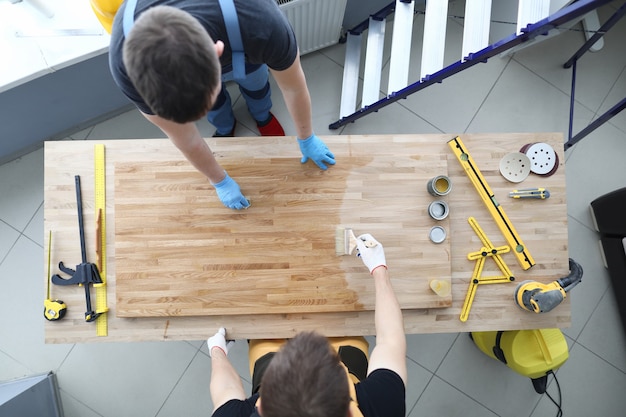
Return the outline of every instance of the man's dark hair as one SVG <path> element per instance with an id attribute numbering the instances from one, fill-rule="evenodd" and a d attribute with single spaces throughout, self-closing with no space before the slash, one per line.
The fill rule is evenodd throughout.
<path id="1" fill-rule="evenodd" d="M 180 123 L 192 122 L 201 118 L 214 105 L 211 101 L 217 89 L 221 88 L 221 66 L 215 50 L 214 42 L 199 22 L 188 13 L 173 7 L 165 6 L 157 6 L 147 10 L 138 17 L 124 43 L 123 52 L 123 60 L 129 77 L 139 93 L 155 114 L 165 119 Z"/>
<path id="2" fill-rule="evenodd" d="M 335 351 L 324 336 L 314 332 L 305 332 L 299 334 L 285 344 L 273 358 L 264 373 L 261 385 L 261 413 L 263 417 L 347 417 L 350 401 L 350 397 L 347 373 Z"/>

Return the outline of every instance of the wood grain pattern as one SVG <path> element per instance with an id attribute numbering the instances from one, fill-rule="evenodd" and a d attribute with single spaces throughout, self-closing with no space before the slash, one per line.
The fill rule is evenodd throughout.
<path id="1" fill-rule="evenodd" d="M 427 205 L 432 199 L 425 188 L 428 180 L 437 175 L 447 175 L 447 161 L 439 154 L 410 154 L 405 143 L 385 143 L 386 154 L 380 155 L 373 145 L 368 157 L 350 156 L 340 149 L 334 151 L 339 164 L 324 173 L 310 164 L 302 165 L 292 157 L 237 159 L 223 158 L 222 165 L 241 185 L 252 206 L 247 210 L 235 211 L 222 207 L 210 183 L 176 152 L 170 161 L 154 162 L 144 160 L 115 164 L 115 242 L 117 273 L 117 315 L 123 317 L 178 316 L 356 311 L 373 310 L 375 303 L 373 283 L 361 261 L 352 256 L 337 256 L 335 250 L 336 227 L 352 227 L 356 233 L 371 233 L 384 245 L 388 263 L 392 266 L 394 284 L 402 308 L 437 308 L 451 306 L 451 296 L 439 297 L 427 285 L 434 278 L 450 282 L 450 238 L 438 245 L 428 241 L 428 231 L 436 222 L 427 214 Z M 438 223 L 447 226 L 448 219 Z"/>
<path id="2" fill-rule="evenodd" d="M 374 315 L 372 311 L 350 312 L 127 318 L 117 317 L 116 310 L 115 195 L 115 164 L 145 159 L 156 163 L 170 161 L 174 148 L 167 139 L 147 140 L 115 140 L 97 141 L 105 144 L 107 155 L 107 247 L 109 319 L 109 337 L 97 337 L 93 324 L 84 322 L 85 299 L 82 288 L 52 286 L 52 297 L 63 299 L 69 308 L 64 320 L 44 323 L 46 343 L 78 343 L 183 340 L 204 340 L 222 326 L 227 327 L 229 336 L 237 339 L 277 337 L 290 337 L 302 330 L 317 330 L 329 336 L 374 335 Z M 385 145 L 390 142 L 407 143 L 407 152 L 430 154 L 438 152 L 448 161 L 448 171 L 454 187 L 448 198 L 450 213 L 452 288 L 452 306 L 447 308 L 402 310 L 407 334 L 550 328 L 571 326 L 571 305 L 577 303 L 575 293 L 547 315 L 524 312 L 511 301 L 516 283 L 480 286 L 467 323 L 460 322 L 459 315 L 468 286 L 474 263 L 467 260 L 467 253 L 478 250 L 480 243 L 467 222 L 469 216 L 475 217 L 495 246 L 506 244 L 499 231 L 447 145 L 453 134 L 422 135 L 327 136 L 323 138 L 335 153 L 341 149 L 352 157 L 371 157 L 371 152 L 385 155 Z M 488 134 L 461 134 L 462 139 L 537 262 L 529 271 L 522 271 L 514 258 L 506 253 L 503 258 L 518 280 L 531 279 L 547 283 L 568 274 L 567 207 L 562 133 L 522 133 Z M 44 247 L 47 247 L 47 231 L 53 230 L 52 254 L 53 274 L 59 272 L 56 265 L 61 259 L 71 266 L 80 262 L 80 252 L 73 177 L 77 173 L 82 177 L 88 260 L 95 260 L 95 214 L 93 208 L 93 141 L 63 141 L 45 143 L 44 218 Z M 560 164 L 556 173 L 550 177 L 531 176 L 520 184 L 507 183 L 498 172 L 499 161 L 506 153 L 517 151 L 527 143 L 548 142 L 559 155 Z M 218 158 L 252 158 L 292 157 L 298 164 L 299 152 L 293 138 L 276 140 L 268 138 L 207 139 Z M 509 190 L 523 187 L 547 187 L 552 195 L 548 200 L 512 200 L 507 197 Z M 45 288 L 47 276 L 42 276 L 42 284 Z M 285 146 L 275 146 L 285 140 Z"/>

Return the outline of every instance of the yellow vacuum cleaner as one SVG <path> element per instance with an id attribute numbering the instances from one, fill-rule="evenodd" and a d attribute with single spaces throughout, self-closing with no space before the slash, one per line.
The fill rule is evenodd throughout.
<path id="1" fill-rule="evenodd" d="M 495 331 L 469 333 L 471 338 L 479 349 L 489 356 L 500 361 L 519 374 L 530 378 L 537 393 L 542 394 L 546 392 L 548 374 L 559 368 L 569 357 L 567 341 L 559 329 L 541 329 L 539 330 Z"/>

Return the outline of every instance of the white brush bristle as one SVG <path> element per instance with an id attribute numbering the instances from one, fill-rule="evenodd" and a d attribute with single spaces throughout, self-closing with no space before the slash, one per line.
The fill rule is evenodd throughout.
<path id="1" fill-rule="evenodd" d="M 335 243 L 336 255 L 340 256 L 345 255 L 350 255 L 356 246 L 356 238 L 351 228 L 337 228 L 335 238 Z"/>

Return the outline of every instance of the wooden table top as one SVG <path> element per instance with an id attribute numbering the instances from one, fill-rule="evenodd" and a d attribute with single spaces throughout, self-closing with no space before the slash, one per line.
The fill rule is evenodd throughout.
<path id="1" fill-rule="evenodd" d="M 438 244 L 429 241 L 429 231 L 437 222 L 428 215 L 427 206 L 432 199 L 426 188 L 428 180 L 438 175 L 447 175 L 447 162 L 440 153 L 424 154 L 424 143 L 417 140 L 410 143 L 385 142 L 368 144 L 351 151 L 349 146 L 334 146 L 338 165 L 322 172 L 311 164 L 301 164 L 292 157 L 253 156 L 254 148 L 248 148 L 248 154 L 234 158 L 222 157 L 222 165 L 241 185 L 252 206 L 245 210 L 235 211 L 224 207 L 205 177 L 193 168 L 176 149 L 170 148 L 169 160 L 152 161 L 149 153 L 144 153 L 141 160 L 115 164 L 115 232 L 116 312 L 119 317 L 184 316 L 339 312 L 373 310 L 375 305 L 374 284 L 362 262 L 354 256 L 337 256 L 335 247 L 336 229 L 350 227 L 358 234 L 369 232 L 384 245 L 387 261 L 393 268 L 393 284 L 402 308 L 438 308 L 452 305 L 451 295 L 439 296 L 430 289 L 429 282 L 434 278 L 450 283 L 450 239 Z M 297 150 L 292 140 L 281 139 L 274 144 Z"/>
<path id="2" fill-rule="evenodd" d="M 337 157 L 337 166 L 323 172 L 310 163 L 301 166 L 295 138 L 212 138 L 207 140 L 222 165 L 238 180 L 253 206 L 242 214 L 223 208 L 206 180 L 190 166 L 167 139 L 47 142 L 45 148 L 45 238 L 52 229 L 52 273 L 57 273 L 56 265 L 61 259 L 69 266 L 80 261 L 74 175 L 81 176 L 88 261 L 95 262 L 94 143 L 104 143 L 106 151 L 106 181 L 108 337 L 97 337 L 94 323 L 84 323 L 85 301 L 84 291 L 76 287 L 52 286 L 52 297 L 62 299 L 69 307 L 65 319 L 45 323 L 46 343 L 159 340 L 202 340 L 223 325 L 234 338 L 290 337 L 302 330 L 318 330 L 329 336 L 374 334 L 372 287 L 357 258 L 334 256 L 334 228 L 353 227 L 357 233 L 370 232 L 385 245 L 393 285 L 402 302 L 406 333 L 424 333 L 568 327 L 571 319 L 569 299 L 550 313 L 538 315 L 520 310 L 512 300 L 517 282 L 530 279 L 547 283 L 568 274 L 567 221 L 562 134 L 473 134 L 460 136 L 537 264 L 525 272 L 510 253 L 502 257 L 515 276 L 516 282 L 495 285 L 480 285 L 467 322 L 460 322 L 459 316 L 475 263 L 467 259 L 467 254 L 481 249 L 482 244 L 467 222 L 469 216 L 475 217 L 495 247 L 507 244 L 447 143 L 457 135 L 398 135 L 328 136 L 323 138 Z M 306 242 L 322 249 L 317 258 L 341 286 L 327 289 L 333 282 L 318 274 L 307 280 L 318 284 L 317 292 L 335 294 L 345 291 L 350 302 L 338 296 L 337 306 L 327 302 L 288 303 L 228 305 L 226 310 L 213 309 L 207 314 L 192 308 L 182 315 L 167 299 L 146 317 L 134 310 L 132 297 L 126 298 L 116 285 L 132 290 L 133 280 L 124 284 L 115 274 L 132 272 L 123 262 L 137 251 L 128 249 L 146 230 L 132 227 L 140 220 L 124 221 L 121 216 L 146 207 L 167 195 L 183 196 L 195 207 L 205 207 L 212 218 L 217 216 L 222 224 L 233 224 L 240 215 L 252 219 L 270 208 L 276 209 L 271 218 L 289 223 L 288 210 L 328 202 L 327 193 L 335 193 L 336 200 L 328 211 L 321 210 L 320 227 L 297 230 L 306 238 L 284 237 L 285 228 L 277 227 L 271 240 L 272 226 L 264 228 L 266 256 L 259 257 L 253 265 L 263 264 L 276 238 L 281 246 Z M 507 153 L 519 151 L 526 144 L 541 142 L 549 143 L 560 157 L 559 169 L 549 177 L 532 174 L 521 184 L 508 183 L 499 173 L 499 162 Z M 445 199 L 451 210 L 445 225 L 449 236 L 443 246 L 433 245 L 423 234 L 436 222 L 426 215 L 427 204 L 435 198 L 426 193 L 426 181 L 447 170 L 454 188 Z M 548 200 L 514 200 L 507 197 L 509 190 L 544 186 L 552 194 Z M 452 297 L 440 299 L 426 286 L 432 276 L 452 282 Z M 143 173 L 161 172 L 163 177 L 146 180 L 138 190 L 131 182 Z M 143 187 L 156 181 L 166 193 L 148 195 Z M 496 267 L 487 262 L 483 276 L 500 274 Z M 377 174 L 376 182 L 369 189 L 361 177 Z M 262 179 L 273 179 L 273 184 L 262 192 Z M 175 216 L 154 216 L 152 220 L 170 221 Z M 145 240 L 157 244 L 163 234 Z M 386 209 L 375 213 L 362 213 L 382 206 Z M 176 235 L 171 235 L 167 244 L 176 245 Z M 119 317 L 118 307 L 132 317 Z M 296 184 L 302 188 L 290 189 L 287 184 Z M 291 180 L 281 185 L 278 177 Z M 258 234 L 254 245 L 264 241 Z M 146 250 L 142 262 L 150 258 Z M 190 238 L 179 233 L 183 242 Z M 196 218 L 182 227 L 193 225 Z M 171 203 L 180 205 L 180 198 Z M 396 206 L 393 199 L 400 195 Z"/>

